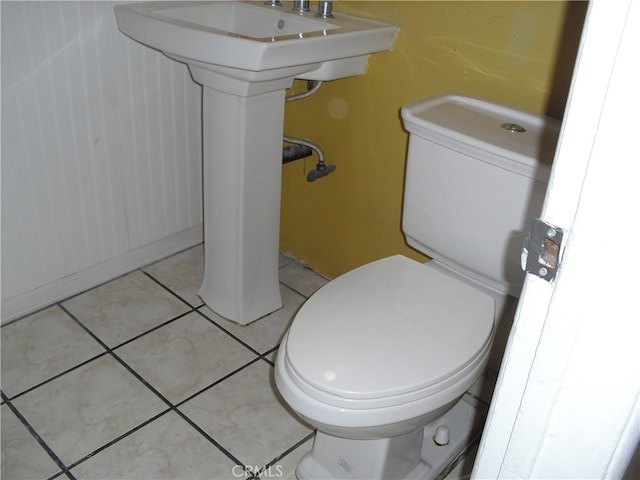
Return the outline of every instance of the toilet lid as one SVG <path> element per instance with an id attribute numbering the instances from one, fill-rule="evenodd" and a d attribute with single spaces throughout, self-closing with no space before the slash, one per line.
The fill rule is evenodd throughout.
<path id="1" fill-rule="evenodd" d="M 350 401 L 404 397 L 425 390 L 432 392 L 437 384 L 443 382 L 465 368 L 484 352 L 492 338 L 494 323 L 494 299 L 464 282 L 432 268 L 399 255 L 367 264 L 330 282 L 315 293 L 302 307 L 289 330 L 286 346 L 286 362 L 307 392 L 325 400 L 327 396 Z"/>

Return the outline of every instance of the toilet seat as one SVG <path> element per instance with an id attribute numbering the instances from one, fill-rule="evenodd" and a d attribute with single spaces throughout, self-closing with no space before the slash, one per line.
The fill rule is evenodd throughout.
<path id="1" fill-rule="evenodd" d="M 284 364 L 290 378 L 301 391 L 325 404 L 347 408 L 379 408 L 415 401 L 448 389 L 464 378 L 486 359 L 494 332 L 494 305 L 491 297 L 467 284 L 431 267 L 398 255 L 362 266 L 330 282 L 313 295 L 303 306 L 297 315 L 283 344 L 286 350 Z"/>

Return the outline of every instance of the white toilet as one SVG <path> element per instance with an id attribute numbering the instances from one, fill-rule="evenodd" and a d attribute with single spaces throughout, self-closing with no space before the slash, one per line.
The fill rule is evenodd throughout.
<path id="1" fill-rule="evenodd" d="M 300 309 L 280 346 L 275 369 L 276 384 L 283 398 L 298 415 L 317 428 L 313 449 L 300 460 L 296 472 L 299 479 L 423 479 L 436 477 L 465 446 L 477 425 L 483 422 L 472 406 L 460 398 L 485 369 L 506 299 L 518 295 L 524 276 L 520 268 L 520 251 L 528 221 L 540 212 L 559 129 L 558 121 L 461 95 L 445 95 L 402 107 L 403 122 L 410 133 L 403 210 L 403 230 L 408 244 L 434 259 L 424 264 L 399 255 L 372 262 L 338 277 L 317 291 Z"/>

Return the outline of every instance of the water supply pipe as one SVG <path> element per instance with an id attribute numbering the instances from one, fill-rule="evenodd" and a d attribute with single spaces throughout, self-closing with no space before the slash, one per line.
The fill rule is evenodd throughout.
<path id="1" fill-rule="evenodd" d="M 325 162 L 324 154 L 321 148 L 313 142 L 309 140 L 283 135 L 284 142 L 287 142 L 302 145 L 310 148 L 318 153 L 318 162 L 315 169 L 311 171 L 307 174 L 307 181 L 311 182 L 317 179 L 325 176 L 331 173 L 336 169 L 336 165 L 334 164 L 327 166 Z"/>
<path id="2" fill-rule="evenodd" d="M 324 154 L 320 146 L 310 140 L 284 135 L 283 140 L 289 143 L 301 145 L 313 149 L 318 155 L 318 161 L 314 170 L 310 171 L 307 175 L 307 181 L 310 182 L 323 177 L 331 173 L 336 169 L 336 165 L 334 164 L 326 166 Z M 289 102 L 298 100 L 309 97 L 319 89 L 322 83 L 321 81 L 315 81 L 313 85 L 306 91 L 299 94 L 291 95 L 285 98 L 285 102 Z M 311 85 L 310 81 L 307 85 Z"/>

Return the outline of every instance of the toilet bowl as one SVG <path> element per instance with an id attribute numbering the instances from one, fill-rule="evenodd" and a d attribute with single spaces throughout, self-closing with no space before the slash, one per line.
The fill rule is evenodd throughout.
<path id="1" fill-rule="evenodd" d="M 278 390 L 294 412 L 317 429 L 312 450 L 298 463 L 297 478 L 366 479 L 435 478 L 461 451 L 483 421 L 471 405 L 460 399 L 485 368 L 507 297 L 517 295 L 523 279 L 514 245 L 521 245 L 528 220 L 540 210 L 559 129 L 557 121 L 461 95 L 445 95 L 403 107 L 402 116 L 410 134 L 403 211 L 403 231 L 408 244 L 434 259 L 422 264 L 399 254 L 364 265 L 327 283 L 302 306 L 282 340 L 275 365 L 275 378 Z"/>
<path id="2" fill-rule="evenodd" d="M 304 304 L 282 342 L 277 359 L 276 381 L 279 389 L 293 410 L 322 431 L 347 438 L 377 438 L 403 434 L 425 425 L 451 407 L 473 383 L 485 366 L 494 332 L 494 306 L 492 297 L 426 264 L 398 255 L 362 266 L 326 284 Z"/>

